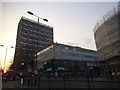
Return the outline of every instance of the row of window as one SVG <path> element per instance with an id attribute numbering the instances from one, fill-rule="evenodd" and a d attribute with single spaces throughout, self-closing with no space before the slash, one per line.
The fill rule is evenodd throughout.
<path id="1" fill-rule="evenodd" d="M 39 42 L 37 46 L 37 43 L 29 42 L 25 43 L 27 42 L 21 42 L 22 47 L 23 46 L 27 46 L 28 44 L 30 46 L 41 47 L 47 46 L 51 43 L 46 42 L 42 42 L 40 45 Z"/>
<path id="2" fill-rule="evenodd" d="M 98 60 L 98 57 L 89 55 L 85 55 L 73 53 L 65 53 L 67 52 L 56 53 L 55 51 L 55 55 L 58 55 L 59 53 L 59 56 L 68 56 L 72 57 L 70 56 L 80 58 L 82 59 L 93 60 Z M 36 54 L 40 56 L 39 60 L 42 59 L 41 56 L 45 58 L 46 58 L 54 53 L 52 51 L 48 52 L 46 52 L 46 53 L 42 51 L 43 52 L 38 52 L 40 53 Z"/>
<path id="3" fill-rule="evenodd" d="M 38 21 L 37 23 L 33 21 L 26 20 L 22 23 L 25 25 L 31 27 L 37 28 L 38 26 Z M 39 27 L 44 28 L 48 28 L 52 29 L 52 27 L 41 23 L 39 23 Z"/>
<path id="4" fill-rule="evenodd" d="M 54 34 L 51 32 L 40 32 L 42 31 L 36 32 L 34 30 L 34 32 L 30 30 L 29 31 L 25 30 L 22 32 L 29 34 L 35 35 L 39 35 L 50 36 Z"/>
<path id="5" fill-rule="evenodd" d="M 44 44 L 43 45 L 51 44 L 53 42 L 48 41 L 50 42 L 45 41 L 41 41 L 33 40 L 35 41 L 26 40 L 22 40 L 21 44 L 32 45 L 38 45 L 36 44 L 40 45 Z"/>
<path id="6" fill-rule="evenodd" d="M 30 36 L 22 35 L 22 39 L 27 40 L 38 42 L 39 41 L 46 42 L 44 41 L 48 42 L 52 42 L 53 40 L 53 38 L 44 37 L 42 36 L 36 37 L 36 38 L 31 35 Z"/>
<path id="7" fill-rule="evenodd" d="M 49 37 L 53 35 L 53 33 L 49 33 L 37 32 L 32 32 L 24 30 L 23 32 L 29 35 L 29 34 L 33 35 L 37 35 L 38 37 L 38 35 L 49 36 Z"/>
<path id="8" fill-rule="evenodd" d="M 34 53 L 35 49 L 27 48 L 23 48 L 23 50 L 26 50 L 33 51 Z"/>
<path id="9" fill-rule="evenodd" d="M 62 52 L 62 55 L 66 56 L 70 56 L 83 58 L 90 58 L 97 59 L 97 57 L 96 56 L 86 55 L 79 54 L 73 53 L 67 53 L 69 52 L 65 53 L 67 52 Z"/>
<path id="10" fill-rule="evenodd" d="M 44 29 L 40 27 L 38 28 L 31 28 L 27 26 L 24 26 L 23 30 L 26 31 L 28 31 L 34 33 L 43 33 L 52 34 L 53 32 L 53 30 L 51 29 L 44 28 Z"/>
<path id="11" fill-rule="evenodd" d="M 88 50 L 83 49 L 79 47 L 78 48 L 76 47 L 77 48 L 66 46 L 60 46 L 60 48 L 66 50 L 75 51 L 87 53 L 92 54 L 97 54 L 97 52 L 96 51 Z"/>
<path id="12" fill-rule="evenodd" d="M 35 55 L 34 54 L 26 53 L 28 54 L 24 53 L 23 55 L 26 55 L 34 58 Z"/>
<path id="13" fill-rule="evenodd" d="M 39 36 L 31 34 L 25 33 L 24 32 L 22 36 L 29 39 L 29 38 L 33 39 L 31 38 L 37 38 L 45 40 L 45 39 L 48 40 L 52 40 L 53 38 L 52 34 L 51 36 L 46 35 L 48 36 L 43 35 L 39 35 Z"/>

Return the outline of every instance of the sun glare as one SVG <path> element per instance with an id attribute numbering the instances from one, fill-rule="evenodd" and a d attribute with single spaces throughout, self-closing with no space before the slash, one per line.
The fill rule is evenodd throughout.
<path id="1" fill-rule="evenodd" d="M 7 53 L 5 53 L 5 49 L 1 49 L 0 47 L 0 51 L 3 52 L 0 56 L 0 68 L 5 69 L 4 72 L 5 73 L 9 70 L 11 65 L 13 64 L 14 54 L 14 50 L 10 48 L 10 49 L 7 50 Z M 5 61 L 5 57 L 6 55 L 6 59 Z"/>

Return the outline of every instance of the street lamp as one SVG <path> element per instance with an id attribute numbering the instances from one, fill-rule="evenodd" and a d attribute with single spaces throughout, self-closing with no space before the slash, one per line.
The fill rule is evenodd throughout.
<path id="1" fill-rule="evenodd" d="M 33 15 L 38 18 L 38 25 L 39 25 L 39 19 L 41 19 L 45 21 L 48 22 L 48 20 L 44 18 L 42 18 L 32 13 L 31 11 L 27 11 L 28 14 Z M 35 65 L 37 70 L 37 50 L 38 50 L 38 42 L 37 42 L 37 47 L 36 47 L 36 63 Z M 37 33 L 38 33 L 38 29 L 37 29 Z M 38 41 L 38 38 L 37 38 Z M 37 37 L 39 37 L 37 36 Z M 38 35 L 38 34 L 37 34 Z"/>
<path id="2" fill-rule="evenodd" d="M 44 18 L 42 18 L 34 14 L 30 11 L 27 11 L 28 14 L 33 15 L 39 19 L 39 18 L 44 20 L 44 21 L 48 22 L 48 20 Z"/>
<path id="3" fill-rule="evenodd" d="M 48 20 L 44 18 L 40 17 L 36 15 L 30 11 L 27 11 L 27 13 L 34 16 L 38 18 L 38 22 L 37 31 L 37 42 L 36 49 L 35 62 L 36 71 L 33 72 L 36 74 L 37 74 L 37 56 L 38 44 L 38 33 L 39 23 L 39 19 L 41 19 L 47 22 L 48 22 Z"/>
<path id="4" fill-rule="evenodd" d="M 9 46 L 0 45 L 1 47 L 5 47 L 6 49 L 5 55 L 4 66 L 4 71 L 5 69 L 5 65 L 6 61 L 7 53 L 8 48 L 15 48 L 12 46 L 9 47 Z"/>

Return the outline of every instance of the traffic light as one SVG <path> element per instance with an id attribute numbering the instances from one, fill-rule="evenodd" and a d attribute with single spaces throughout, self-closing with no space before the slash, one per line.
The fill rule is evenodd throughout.
<path id="1" fill-rule="evenodd" d="M 22 62 L 22 66 L 26 65 L 24 64 L 26 63 Z"/>
<path id="2" fill-rule="evenodd" d="M 21 62 L 21 69 L 25 69 L 25 63 L 23 62 Z"/>

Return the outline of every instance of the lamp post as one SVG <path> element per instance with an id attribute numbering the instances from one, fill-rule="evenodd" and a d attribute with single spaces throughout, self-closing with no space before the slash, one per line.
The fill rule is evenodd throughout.
<path id="1" fill-rule="evenodd" d="M 88 68 L 87 63 L 85 63 L 85 66 L 87 77 L 88 89 L 89 90 L 90 90 L 91 87 L 90 86 L 89 73 L 89 66 Z"/>
<path id="2" fill-rule="evenodd" d="M 27 13 L 34 16 L 38 18 L 38 22 L 37 20 L 38 24 L 37 29 L 37 42 L 36 49 L 35 62 L 35 68 L 36 70 L 34 72 L 36 75 L 38 71 L 37 70 L 37 56 L 38 44 L 38 35 L 39 23 L 39 19 L 43 19 L 41 20 L 48 22 L 48 20 L 44 18 L 40 17 L 36 15 L 30 11 L 27 11 Z M 35 81 L 35 83 L 36 83 L 36 82 Z"/>
<path id="3" fill-rule="evenodd" d="M 9 46 L 0 45 L 1 47 L 5 47 L 6 48 L 5 57 L 4 64 L 4 68 L 3 68 L 5 72 L 5 66 L 7 54 L 8 48 L 15 48 L 12 46 L 9 47 Z"/>
<path id="4" fill-rule="evenodd" d="M 38 18 L 38 26 L 39 24 L 39 19 L 41 19 L 47 22 L 48 22 L 48 20 L 44 18 L 42 18 L 34 14 L 30 11 L 27 11 L 27 13 L 34 16 Z M 35 54 L 36 58 L 35 62 L 36 61 L 35 65 L 37 70 L 37 55 L 38 45 L 38 41 L 37 43 L 36 52 L 36 56 Z M 37 35 L 37 41 L 38 39 L 38 33 Z M 37 34 L 38 32 L 38 27 L 37 29 Z"/>

